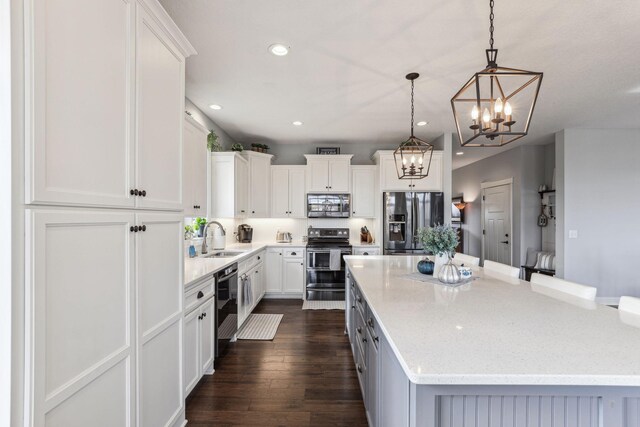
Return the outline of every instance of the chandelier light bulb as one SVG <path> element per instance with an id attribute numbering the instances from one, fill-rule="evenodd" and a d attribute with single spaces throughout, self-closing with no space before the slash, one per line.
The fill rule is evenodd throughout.
<path id="1" fill-rule="evenodd" d="M 491 118 L 489 110 L 486 108 L 485 108 L 483 113 L 483 117 L 482 118 L 485 123 L 487 123 L 489 122 Z"/>
<path id="2" fill-rule="evenodd" d="M 404 166 L 405 164 L 406 166 L 407 160 L 406 158 L 402 158 L 402 162 Z"/>
<path id="3" fill-rule="evenodd" d="M 474 105 L 472 110 L 471 113 L 471 117 L 473 120 L 477 120 L 479 116 L 479 111 L 477 105 Z"/>
<path id="4" fill-rule="evenodd" d="M 501 113 L 503 109 L 503 102 L 501 98 L 499 98 L 495 101 L 495 105 L 494 108 L 496 113 Z"/>
<path id="5" fill-rule="evenodd" d="M 510 116 L 512 113 L 512 108 L 509 102 L 507 101 L 504 106 L 504 111 L 506 115 Z"/>
<path id="6" fill-rule="evenodd" d="M 422 165 L 423 163 L 423 159 L 421 156 L 418 160 L 419 164 Z"/>

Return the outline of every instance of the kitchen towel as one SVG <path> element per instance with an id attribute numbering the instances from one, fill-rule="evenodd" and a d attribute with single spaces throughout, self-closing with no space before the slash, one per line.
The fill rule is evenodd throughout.
<path id="1" fill-rule="evenodd" d="M 251 279 L 249 276 L 245 276 L 242 281 L 243 291 L 244 306 L 251 306 L 253 302 L 253 298 L 252 285 Z"/>
<path id="2" fill-rule="evenodd" d="M 329 269 L 333 271 L 340 271 L 341 269 L 341 250 L 339 249 L 331 249 L 330 252 Z"/>

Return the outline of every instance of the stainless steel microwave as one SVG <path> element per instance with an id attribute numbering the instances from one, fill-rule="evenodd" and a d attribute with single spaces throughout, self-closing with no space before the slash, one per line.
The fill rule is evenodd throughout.
<path id="1" fill-rule="evenodd" d="M 313 194 L 309 193 L 307 196 L 307 218 L 350 218 L 350 194 L 328 194 L 324 193 L 320 194 Z"/>

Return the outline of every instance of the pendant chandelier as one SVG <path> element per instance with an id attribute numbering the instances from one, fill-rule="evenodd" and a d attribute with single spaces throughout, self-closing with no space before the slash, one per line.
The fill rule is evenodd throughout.
<path id="1" fill-rule="evenodd" d="M 411 83 L 411 136 L 406 141 L 402 142 L 394 152 L 394 158 L 399 179 L 420 179 L 428 177 L 433 151 L 433 145 L 414 136 L 414 81 L 419 77 L 419 73 L 409 73 L 406 77 Z"/>
<path id="2" fill-rule="evenodd" d="M 464 86 L 451 98 L 451 103 L 461 146 L 502 146 L 527 135 L 542 80 L 543 73 L 503 67 L 499 67 L 496 62 L 498 49 L 494 49 L 494 11 L 494 0 L 490 0 L 489 30 L 490 34 L 489 44 L 490 48 L 486 49 L 487 67 L 483 70 L 474 74 Z"/>

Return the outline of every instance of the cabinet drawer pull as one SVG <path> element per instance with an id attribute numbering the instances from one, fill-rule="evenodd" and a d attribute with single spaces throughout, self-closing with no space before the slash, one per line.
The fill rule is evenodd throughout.
<path id="1" fill-rule="evenodd" d="M 200 299 L 204 297 L 204 293 L 201 291 L 199 291 L 197 295 L 197 299 Z"/>
<path id="2" fill-rule="evenodd" d="M 198 316 L 198 320 L 202 320 L 202 316 L 200 316 L 202 315 Z"/>
<path id="3" fill-rule="evenodd" d="M 359 296 L 358 295 L 357 300 L 360 304 L 362 302 L 362 298 Z"/>
<path id="4" fill-rule="evenodd" d="M 295 252 L 291 252 L 291 256 L 295 256 L 298 254 Z"/>
<path id="5" fill-rule="evenodd" d="M 366 337 L 363 337 L 362 340 L 363 343 L 366 343 L 367 341 Z"/>
<path id="6" fill-rule="evenodd" d="M 354 309 L 355 309 L 355 305 L 352 305 L 351 308 Z"/>
<path id="7" fill-rule="evenodd" d="M 205 316 L 206 318 L 207 313 L 206 312 L 202 314 L 203 319 Z"/>
<path id="8" fill-rule="evenodd" d="M 362 373 L 362 371 L 363 373 L 362 368 L 360 364 L 357 364 L 356 367 L 357 367 L 357 371 L 360 373 Z"/>
<path id="9" fill-rule="evenodd" d="M 377 336 L 376 336 L 372 339 L 374 339 L 374 341 L 378 342 L 379 341 L 379 337 Z"/>
<path id="10" fill-rule="evenodd" d="M 361 334 L 362 333 L 362 329 L 361 327 L 357 327 L 356 329 L 357 333 Z"/>
<path id="11" fill-rule="evenodd" d="M 368 326 L 372 327 L 373 329 L 374 325 L 372 318 L 369 318 L 367 321 Z"/>

